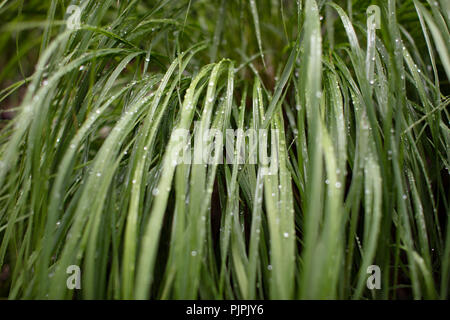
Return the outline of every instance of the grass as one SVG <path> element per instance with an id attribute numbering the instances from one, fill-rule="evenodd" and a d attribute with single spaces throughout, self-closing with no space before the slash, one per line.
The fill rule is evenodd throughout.
<path id="1" fill-rule="evenodd" d="M 236 0 L 82 1 L 80 29 L 67 28 L 67 8 L 78 1 L 0 1 L 0 50 L 0 99 L 2 116 L 0 126 L 0 296 L 11 299 L 448 299 L 450 278 L 449 143 L 450 18 L 448 1 L 417 1 Z M 180 151 L 173 132 L 215 129 L 225 133 L 227 129 L 274 129 L 278 134 L 270 153 L 278 155 L 276 174 L 267 175 L 263 164 L 240 164 L 237 159 L 223 164 L 172 164 L 172 155 Z M 69 290 L 66 286 L 68 265 L 80 265 L 82 290 Z M 381 267 L 381 289 L 369 290 L 366 285 L 369 265 Z M 365 14 L 371 4 L 380 6 L 380 28 Z M 236 153 L 248 139 L 237 139 Z"/>

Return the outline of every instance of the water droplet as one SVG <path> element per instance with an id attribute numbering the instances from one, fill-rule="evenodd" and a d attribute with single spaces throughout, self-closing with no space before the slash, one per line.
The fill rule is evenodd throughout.
<path id="1" fill-rule="evenodd" d="M 195 251 L 191 251 L 191 256 L 196 256 L 197 255 L 197 251 L 193 250 Z"/>
<path id="2" fill-rule="evenodd" d="M 154 196 L 156 196 L 160 193 L 159 192 L 158 188 L 154 188 L 152 192 L 153 197 Z"/>

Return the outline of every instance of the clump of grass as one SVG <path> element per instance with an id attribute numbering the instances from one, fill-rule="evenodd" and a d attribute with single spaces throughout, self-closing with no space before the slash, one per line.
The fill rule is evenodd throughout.
<path id="1" fill-rule="evenodd" d="M 8 298 L 161 299 L 387 299 L 406 298 L 447 299 L 449 287 L 450 228 L 449 211 L 449 100 L 450 58 L 449 9 L 446 1 L 268 1 L 112 1 L 12 1 L 0 1 L 1 31 L 0 102 L 15 115 L 0 122 L 0 266 L 2 271 L 0 293 Z M 262 164 L 172 164 L 171 155 L 178 149 L 172 133 L 179 129 L 190 131 L 199 128 L 224 131 L 228 129 L 275 129 L 280 135 L 271 151 L 278 154 L 278 171 L 266 176 Z M 66 287 L 68 265 L 80 265 L 82 272 L 82 289 L 73 291 Z M 379 265 L 381 272 L 381 289 L 369 290 L 366 285 L 368 266 Z M 67 27 L 68 5 L 81 5 L 81 26 L 76 30 Z M 381 13 L 379 29 L 366 14 L 367 6 L 377 4 Z M 237 140 L 236 153 L 245 141 Z"/>

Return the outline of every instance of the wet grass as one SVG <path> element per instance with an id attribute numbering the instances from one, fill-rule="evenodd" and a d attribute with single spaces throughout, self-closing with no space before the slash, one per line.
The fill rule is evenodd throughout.
<path id="1" fill-rule="evenodd" d="M 240 0 L 82 1 L 80 29 L 67 28 L 69 1 L 0 1 L 1 33 L 0 88 L 0 130 L 0 295 L 13 299 L 65 299 L 69 298 L 100 299 L 447 299 L 449 289 L 450 228 L 449 211 L 449 142 L 450 17 L 447 1 L 316 1 Z M 270 152 L 278 154 L 278 171 L 268 176 L 262 164 L 241 164 L 236 160 L 223 164 L 173 164 L 172 156 L 179 148 L 173 133 L 181 129 L 191 132 L 216 128 L 225 134 L 227 129 L 273 129 L 280 133 Z M 80 265 L 82 290 L 67 290 L 68 265 Z M 366 285 L 368 266 L 379 265 L 381 272 L 381 289 L 369 290 Z M 379 29 L 365 13 L 368 5 L 377 4 L 381 13 Z M 236 152 L 245 141 L 237 139 Z"/>

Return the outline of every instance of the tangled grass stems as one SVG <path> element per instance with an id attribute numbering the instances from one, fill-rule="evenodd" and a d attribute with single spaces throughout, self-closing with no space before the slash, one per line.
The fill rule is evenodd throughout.
<path id="1" fill-rule="evenodd" d="M 189 1 L 98 1 L 1 1 L 0 72 L 2 114 L 0 131 L 0 296 L 16 299 L 151 299 L 444 299 L 448 298 L 450 265 L 449 172 L 449 120 L 450 39 L 447 1 L 334 1 L 316 0 L 294 1 Z M 231 146 L 231 153 L 250 152 L 248 131 L 269 130 L 270 153 L 276 156 L 277 170 L 267 175 L 265 164 L 240 163 L 237 157 L 220 165 L 218 152 L 213 163 L 173 163 L 172 154 L 179 152 L 174 132 L 205 132 L 211 129 L 224 133 L 232 128 L 245 134 Z M 68 290 L 66 269 L 72 264 L 82 267 L 81 290 Z M 378 265 L 381 271 L 381 289 L 371 290 L 366 284 L 370 265 Z M 371 3 L 380 7 L 380 26 L 365 11 Z M 73 28 L 68 24 L 75 21 L 68 5 L 80 8 L 80 24 Z"/>

